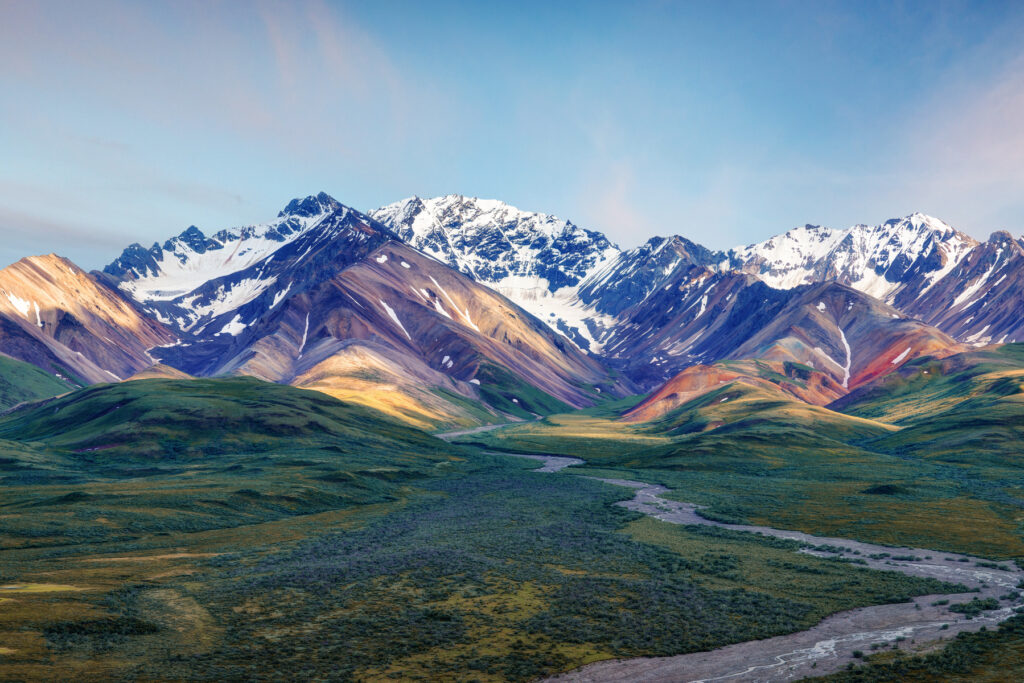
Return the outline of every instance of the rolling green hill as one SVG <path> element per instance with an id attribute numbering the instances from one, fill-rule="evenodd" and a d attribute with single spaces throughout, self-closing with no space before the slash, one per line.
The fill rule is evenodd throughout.
<path id="1" fill-rule="evenodd" d="M 462 438 L 496 449 L 577 456 L 587 461 L 589 474 L 632 478 L 673 488 L 672 497 L 707 506 L 706 514 L 722 520 L 753 523 L 876 542 L 958 550 L 1003 558 L 1024 556 L 1024 538 L 1019 529 L 1021 486 L 1020 452 L 1024 407 L 1019 395 L 1020 349 L 1005 347 L 943 360 L 923 359 L 904 377 L 889 376 L 850 395 L 862 399 L 846 413 L 799 402 L 782 392 L 738 382 L 724 384 L 647 423 L 573 414 L 550 416 L 540 421 Z M 904 406 L 901 421 L 891 419 Z"/>
<path id="2" fill-rule="evenodd" d="M 941 360 L 923 358 L 907 364 L 899 371 L 859 389 L 830 406 L 846 413 L 890 422 L 901 427 L 898 431 L 870 441 L 866 447 L 884 452 L 979 466 L 1020 467 L 1024 441 L 1024 344 L 1010 344 L 1000 347 L 964 353 Z"/>
<path id="3" fill-rule="evenodd" d="M 64 393 L 81 386 L 70 379 L 62 380 L 33 365 L 0 354 L 0 410 L 8 409 L 23 402 L 44 399 Z"/>
<path id="4" fill-rule="evenodd" d="M 0 420 L 0 437 L 25 442 L 38 442 L 50 448 L 82 454 L 84 460 L 100 462 L 118 459 L 148 459 L 160 461 L 208 457 L 229 453 L 258 453 L 273 449 L 322 448 L 341 454 L 364 455 L 374 448 L 397 457 L 404 453 L 437 457 L 444 444 L 425 433 L 382 416 L 375 411 L 345 403 L 324 394 L 244 377 L 216 379 L 184 380 L 154 379 L 95 386 L 20 410 Z"/>
<path id="5" fill-rule="evenodd" d="M 445 474 L 444 466 L 460 460 L 459 449 L 363 407 L 344 403 L 321 393 L 245 378 L 194 380 L 146 380 L 94 386 L 19 409 L 0 419 L 0 483 L 5 489 L 0 514 L 11 515 L 0 536 L 0 546 L 17 547 L 51 543 L 57 538 L 116 538 L 160 531 L 228 528 L 260 521 L 399 499 L 408 483 Z M 32 508 L 32 515 L 16 514 Z"/>
<path id="6" fill-rule="evenodd" d="M 1024 377 L 1024 344 L 1008 344 L 1004 346 L 962 353 L 939 360 L 932 357 L 924 357 L 908 362 L 897 371 L 863 386 L 831 404 L 829 408 L 844 413 L 901 425 L 915 424 L 921 420 L 937 416 L 968 401 L 977 406 L 993 405 L 1002 399 L 1020 392 L 1020 379 Z"/>

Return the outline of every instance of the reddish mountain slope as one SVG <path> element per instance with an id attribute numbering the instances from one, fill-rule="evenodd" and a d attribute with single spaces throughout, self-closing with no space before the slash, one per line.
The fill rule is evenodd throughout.
<path id="1" fill-rule="evenodd" d="M 56 373 L 62 368 L 87 382 L 113 381 L 130 376 L 154 363 L 147 353 L 153 347 L 174 342 L 176 337 L 161 324 L 145 316 L 133 305 L 64 258 L 52 255 L 26 258 L 0 271 L 0 348 L 7 354 Z"/>

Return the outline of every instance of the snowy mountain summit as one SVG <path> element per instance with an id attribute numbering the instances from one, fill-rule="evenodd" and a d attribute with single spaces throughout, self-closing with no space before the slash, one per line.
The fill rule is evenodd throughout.
<path id="1" fill-rule="evenodd" d="M 209 236 L 193 225 L 162 244 L 129 246 L 102 274 L 109 284 L 142 306 L 149 315 L 192 338 L 235 337 L 330 270 L 353 262 L 389 240 L 400 241 L 503 295 L 587 352 L 606 356 L 614 340 L 620 355 L 627 346 L 620 328 L 656 329 L 661 316 L 714 313 L 711 276 L 731 273 L 757 279 L 774 290 L 782 291 L 833 281 L 863 292 L 972 344 L 1016 338 L 1023 328 L 1006 317 L 1018 310 L 1013 278 L 1003 276 L 1016 266 L 1021 243 L 1006 235 L 982 244 L 938 219 L 917 212 L 873 226 L 859 224 L 843 230 L 807 224 L 761 242 L 725 252 L 709 250 L 681 236 L 654 237 L 634 249 L 622 250 L 602 234 L 549 214 L 523 210 L 501 201 L 452 195 L 426 199 L 414 196 L 362 215 L 322 193 L 292 200 L 270 222 L 217 231 Z M 684 305 L 684 291 L 701 294 Z"/>
<path id="2" fill-rule="evenodd" d="M 333 249 L 341 249 L 345 242 L 366 242 L 370 232 L 378 232 L 384 239 L 394 236 L 385 228 L 322 192 L 316 195 L 294 199 L 270 222 L 221 230 L 208 237 L 197 227 L 191 226 L 179 235 L 147 249 L 138 244 L 131 245 L 103 271 L 105 278 L 125 294 L 136 301 L 151 315 L 181 332 L 200 333 L 215 319 L 232 312 L 262 297 L 267 291 L 286 292 L 294 284 L 295 268 L 330 242 L 337 242 Z M 237 323 L 222 329 L 235 335 L 240 328 Z"/>
<path id="3" fill-rule="evenodd" d="M 499 292 L 572 339 L 583 348 L 589 348 L 592 339 L 584 320 L 589 317 L 576 296 L 577 287 L 591 274 L 619 255 L 620 250 L 601 233 L 580 228 L 571 222 L 548 214 L 525 211 L 500 201 L 449 195 L 430 199 L 412 197 L 370 212 L 371 216 L 390 228 L 412 246 Z"/>
<path id="4" fill-rule="evenodd" d="M 539 298 L 545 292 L 552 294 L 565 287 L 574 287 L 598 265 L 617 254 L 619 249 L 600 233 L 583 229 L 566 220 L 542 213 L 524 211 L 500 201 L 449 195 L 430 199 L 412 197 L 371 212 L 372 217 L 391 228 L 410 245 L 502 292 L 533 291 Z"/>
<path id="5" fill-rule="evenodd" d="M 950 271 L 977 242 L 938 219 L 918 212 L 902 218 L 892 219 L 876 226 L 856 225 L 845 230 L 809 225 L 794 229 L 760 243 L 731 250 L 720 267 L 739 270 L 756 275 L 770 286 L 779 289 L 788 289 L 804 284 L 834 280 L 886 301 L 903 285 L 915 278 L 922 278 L 928 284 L 936 281 Z"/>

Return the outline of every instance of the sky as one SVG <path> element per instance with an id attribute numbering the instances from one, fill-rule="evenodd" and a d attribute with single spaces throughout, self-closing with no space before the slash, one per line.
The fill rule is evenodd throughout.
<path id="1" fill-rule="evenodd" d="M 555 214 L 631 248 L 654 235 L 680 234 L 714 249 L 756 242 L 804 223 L 846 227 L 922 211 L 983 239 L 996 229 L 1024 229 L 1024 2 L 669 2 L 471 2 L 378 0 L 361 2 L 66 2 L 0 0 L 0 263 L 31 254 L 57 252 L 88 268 L 101 268 L 131 242 L 161 242 L 194 223 L 206 232 L 269 220 L 292 198 L 322 191 L 363 212 L 403 198 L 454 193 L 503 200 L 521 208 Z"/>

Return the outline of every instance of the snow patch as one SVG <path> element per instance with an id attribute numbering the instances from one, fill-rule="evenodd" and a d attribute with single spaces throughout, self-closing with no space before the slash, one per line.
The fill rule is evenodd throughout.
<path id="1" fill-rule="evenodd" d="M 411 342 L 412 339 L 408 332 L 399 319 L 395 311 L 387 304 L 380 299 L 378 300 L 389 316 L 401 329 Z"/>
<path id="2" fill-rule="evenodd" d="M 232 320 L 221 328 L 220 332 L 216 333 L 217 335 L 224 334 L 229 334 L 233 336 L 236 336 L 242 332 L 247 328 L 247 324 L 241 322 L 241 314 L 236 314 Z"/>
<path id="3" fill-rule="evenodd" d="M 7 297 L 10 302 L 23 316 L 27 317 L 30 309 L 31 303 L 27 300 L 22 299 L 13 293 L 7 293 Z"/>
<path id="4" fill-rule="evenodd" d="M 305 324 L 302 339 L 300 345 L 298 357 L 301 358 L 303 354 L 305 345 L 307 341 L 309 325 L 309 320 L 310 314 L 307 312 L 305 319 Z"/>
<path id="5" fill-rule="evenodd" d="M 270 310 L 274 308 L 285 298 L 289 291 L 291 287 L 291 283 L 288 284 L 285 289 L 276 293 L 273 300 Z"/>
<path id="6" fill-rule="evenodd" d="M 843 369 L 844 371 L 844 378 L 842 383 L 843 387 L 848 389 L 848 386 L 850 378 L 850 371 L 852 363 L 852 354 L 850 346 L 846 338 L 843 329 L 839 328 L 842 343 L 846 351 L 846 364 Z"/>
<path id="7" fill-rule="evenodd" d="M 904 351 L 891 361 L 891 365 L 897 365 L 903 361 L 908 355 L 911 351 L 911 347 L 907 347 Z"/>

